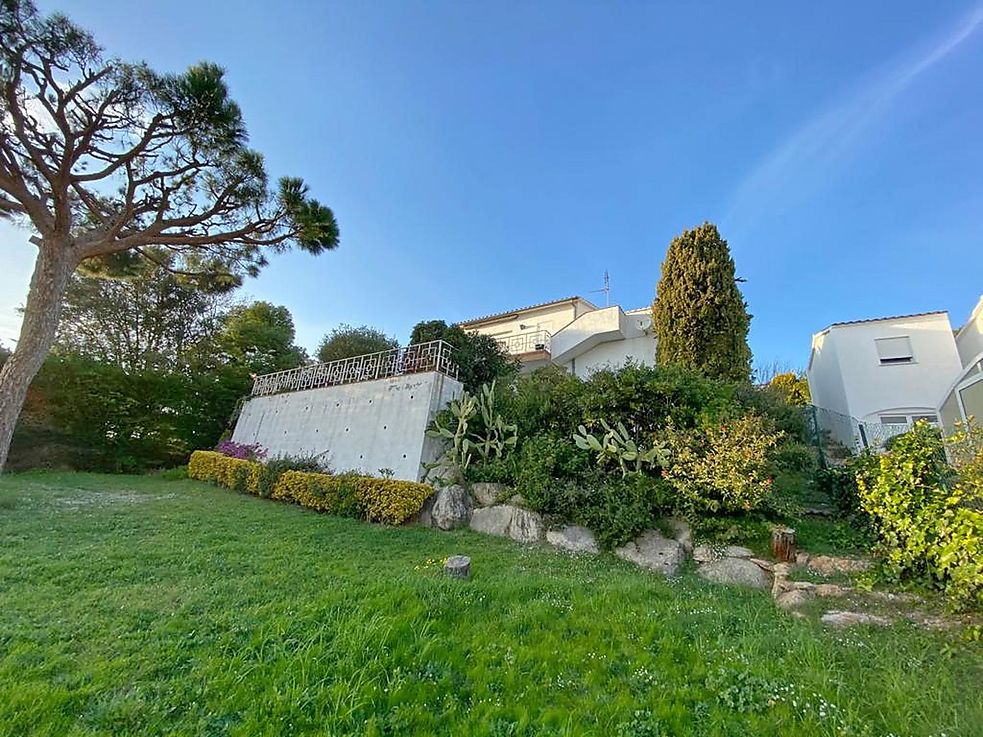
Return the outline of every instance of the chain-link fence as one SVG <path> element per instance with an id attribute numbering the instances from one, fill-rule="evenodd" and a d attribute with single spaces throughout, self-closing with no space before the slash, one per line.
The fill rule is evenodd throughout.
<path id="1" fill-rule="evenodd" d="M 895 423 L 865 422 L 848 415 L 812 405 L 805 408 L 809 428 L 821 465 L 838 464 L 850 456 L 868 449 L 875 451 L 883 450 L 889 439 L 909 431 L 914 426 L 910 423 Z"/>

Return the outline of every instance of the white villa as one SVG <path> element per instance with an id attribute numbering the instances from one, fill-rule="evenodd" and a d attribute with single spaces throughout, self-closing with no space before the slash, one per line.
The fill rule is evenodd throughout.
<path id="1" fill-rule="evenodd" d="M 983 301 L 982 297 L 970 319 L 958 332 L 953 332 L 948 313 L 944 311 L 835 323 L 814 335 L 807 376 L 813 403 L 827 413 L 826 429 L 840 442 L 849 447 L 875 445 L 889 436 L 907 430 L 915 420 L 924 419 L 951 428 L 955 420 L 963 420 L 972 415 L 983 418 L 983 376 L 980 372 L 983 361 Z"/>
<path id="2" fill-rule="evenodd" d="M 493 337 L 506 351 L 520 358 L 524 372 L 549 364 L 559 365 L 583 379 L 600 368 L 622 366 L 630 359 L 643 365 L 654 365 L 656 340 L 652 331 L 651 310 L 647 307 L 626 311 L 618 306 L 600 308 L 583 298 L 576 296 L 490 315 L 458 323 L 464 329 Z"/>

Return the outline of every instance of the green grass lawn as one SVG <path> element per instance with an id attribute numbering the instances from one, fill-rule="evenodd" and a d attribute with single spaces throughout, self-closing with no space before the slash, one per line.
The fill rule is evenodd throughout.
<path id="1" fill-rule="evenodd" d="M 707 585 L 691 573 L 670 582 L 609 557 L 577 559 L 463 531 L 448 534 L 419 528 L 389 529 L 327 516 L 190 482 L 147 477 L 41 473 L 0 477 L 0 735 L 635 735 L 942 735 L 983 736 L 983 652 L 911 626 L 831 632 L 776 610 L 767 594 Z M 457 552 L 472 556 L 472 581 L 448 580 L 439 573 L 439 560 Z"/>

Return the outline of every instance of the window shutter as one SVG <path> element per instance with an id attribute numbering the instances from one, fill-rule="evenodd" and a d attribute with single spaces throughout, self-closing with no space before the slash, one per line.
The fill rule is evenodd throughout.
<path id="1" fill-rule="evenodd" d="M 895 337 L 876 339 L 875 342 L 881 363 L 892 363 L 908 361 L 912 360 L 913 356 L 910 340 L 908 336 Z"/>

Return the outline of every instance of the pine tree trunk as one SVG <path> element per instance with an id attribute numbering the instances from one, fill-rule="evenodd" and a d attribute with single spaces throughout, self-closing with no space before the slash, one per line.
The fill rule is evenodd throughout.
<path id="1" fill-rule="evenodd" d="M 0 370 L 0 474 L 5 466 L 15 426 L 24 403 L 30 383 L 39 370 L 55 340 L 62 303 L 69 279 L 77 264 L 67 244 L 45 242 L 40 245 L 25 307 L 20 335 L 14 351 Z"/>

